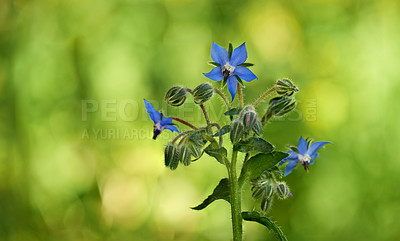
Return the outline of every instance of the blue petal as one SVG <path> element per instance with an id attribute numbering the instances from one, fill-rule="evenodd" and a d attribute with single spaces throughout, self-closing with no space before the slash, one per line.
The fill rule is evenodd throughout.
<path id="1" fill-rule="evenodd" d="M 214 42 L 213 43 L 211 49 L 211 56 L 214 61 L 222 66 L 226 64 L 229 60 L 229 55 L 226 49 L 218 45 Z"/>
<path id="2" fill-rule="evenodd" d="M 287 161 L 292 161 L 296 160 L 296 162 L 299 158 L 298 159 L 298 154 L 296 152 L 292 151 L 287 151 L 288 155 L 289 153 L 290 155 L 282 160 L 279 164 L 279 166 L 280 166 L 286 162 Z"/>
<path id="3" fill-rule="evenodd" d="M 144 99 L 145 106 L 150 117 L 153 121 L 155 123 L 161 122 L 160 121 L 160 113 L 154 109 L 154 108 L 151 104 L 151 103 Z"/>
<path id="4" fill-rule="evenodd" d="M 222 73 L 221 66 L 220 68 L 219 66 L 214 68 L 208 73 L 204 73 L 202 74 L 206 76 L 206 77 L 211 79 L 215 81 L 219 81 L 223 79 L 223 75 Z"/>
<path id="5" fill-rule="evenodd" d="M 243 63 L 247 60 L 247 51 L 245 45 L 245 43 L 243 43 L 243 44 L 236 48 L 234 50 L 231 57 L 229 62 L 232 66 L 236 66 Z"/>
<path id="6" fill-rule="evenodd" d="M 257 76 L 253 73 L 248 68 L 240 66 L 239 66 L 235 68 L 233 74 L 235 74 L 239 76 L 242 79 L 248 82 L 253 81 L 251 80 L 257 79 Z"/>
<path id="7" fill-rule="evenodd" d="M 285 176 L 286 176 L 291 173 L 296 166 L 298 162 L 296 161 L 289 161 L 289 162 L 286 167 L 285 170 Z"/>
<path id="8" fill-rule="evenodd" d="M 307 151 L 307 155 L 308 154 L 311 156 L 317 151 L 325 145 L 326 144 L 331 142 L 314 142 L 316 143 L 312 143 Z"/>
<path id="9" fill-rule="evenodd" d="M 290 154 L 289 156 L 284 159 L 286 160 L 298 160 L 298 154 L 296 152 L 292 151 L 289 151 L 286 153 Z"/>
<path id="10" fill-rule="evenodd" d="M 298 150 L 301 155 L 305 155 L 307 152 L 307 148 L 308 144 L 306 140 L 302 137 L 300 137 L 298 146 Z"/>
<path id="11" fill-rule="evenodd" d="M 167 125 L 163 128 L 166 129 L 167 129 L 173 132 L 175 131 L 176 132 L 180 133 L 180 132 L 177 128 L 176 126 L 172 125 Z"/>
<path id="12" fill-rule="evenodd" d="M 232 97 L 232 102 L 234 98 L 237 90 L 237 83 L 238 85 L 236 77 L 233 75 L 232 75 L 228 77 L 227 84 L 228 89 Z"/>
<path id="13" fill-rule="evenodd" d="M 172 124 L 172 117 L 164 117 L 163 115 L 161 122 L 161 126 L 164 126 Z"/>
<path id="14" fill-rule="evenodd" d="M 310 161 L 310 165 L 313 165 L 315 159 L 319 154 L 318 153 L 314 153 L 311 157 Z"/>

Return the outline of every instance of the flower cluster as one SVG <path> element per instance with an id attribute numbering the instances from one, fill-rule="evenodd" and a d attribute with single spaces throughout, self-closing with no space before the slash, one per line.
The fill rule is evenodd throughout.
<path id="1" fill-rule="evenodd" d="M 175 108 L 184 105 L 187 99 L 191 97 L 204 115 L 204 125 L 196 126 L 178 117 L 167 117 L 153 107 L 148 101 L 144 99 L 145 106 L 150 117 L 154 124 L 154 140 L 165 129 L 179 133 L 166 146 L 164 150 L 164 165 L 174 171 L 180 164 L 187 166 L 207 155 L 226 167 L 228 178 L 222 178 L 213 191 L 204 201 L 192 209 L 197 210 L 203 210 L 214 201 L 220 199 L 227 201 L 231 206 L 233 234 L 234 240 L 242 240 L 242 220 L 255 221 L 266 226 L 271 230 L 282 240 L 286 239 L 279 227 L 271 220 L 265 216 L 273 203 L 274 198 L 284 199 L 293 196 L 287 184 L 282 179 L 293 171 L 299 162 L 307 172 L 318 155 L 317 151 L 329 142 L 313 142 L 300 138 L 298 147 L 291 147 L 287 153 L 278 150 L 263 137 L 265 126 L 274 118 L 279 118 L 288 114 L 296 108 L 296 100 L 294 94 L 300 90 L 288 79 L 279 79 L 254 102 L 245 104 L 242 92 L 243 81 L 250 82 L 258 77 L 247 67 L 254 66 L 250 63 L 245 63 L 248 57 L 245 43 L 236 48 L 229 44 L 228 50 L 213 42 L 211 49 L 211 64 L 215 66 L 209 73 L 203 73 L 206 77 L 214 81 L 222 81 L 222 88 L 217 88 L 208 83 L 201 84 L 192 89 L 185 86 L 174 86 L 167 91 L 164 99 L 166 103 Z M 230 123 L 224 126 L 211 120 L 207 111 L 208 102 L 215 96 L 221 97 L 226 107 L 225 115 Z M 261 200 L 261 212 L 252 211 L 242 212 L 241 207 L 241 192 L 243 185 L 247 181 L 252 187 L 252 195 L 254 199 Z M 276 95 L 268 101 L 267 105 L 262 108 L 258 107 L 271 95 Z M 237 93 L 239 97 L 239 106 L 232 106 Z M 232 99 L 229 100 L 224 93 L 226 85 Z M 278 167 L 287 163 L 284 173 Z M 243 153 L 243 162 L 238 161 L 239 153 Z M 241 165 L 240 175 L 237 175 L 237 165 Z M 226 147 L 231 147 L 230 156 Z M 183 126 L 190 128 L 185 130 Z M 230 145 L 226 144 L 230 139 Z M 177 124 L 185 125 L 179 126 L 179 130 Z"/>

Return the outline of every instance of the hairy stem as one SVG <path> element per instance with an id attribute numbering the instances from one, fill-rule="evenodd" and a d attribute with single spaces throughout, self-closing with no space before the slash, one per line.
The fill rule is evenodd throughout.
<path id="1" fill-rule="evenodd" d="M 223 137 L 221 134 L 219 137 L 219 147 L 222 147 L 223 143 Z M 219 124 L 215 123 L 211 123 L 211 126 L 215 126 L 218 130 L 219 132 L 220 130 L 221 129 Z"/>
<path id="2" fill-rule="evenodd" d="M 272 88 L 268 90 L 254 102 L 253 106 L 255 107 L 259 104 L 270 94 L 275 90 L 275 86 L 273 87 Z"/>
<path id="3" fill-rule="evenodd" d="M 195 130 L 199 130 L 198 128 L 191 124 L 181 119 L 176 117 L 172 117 L 173 120 L 180 122 L 183 124 L 184 124 L 194 129 Z"/>
<path id="4" fill-rule="evenodd" d="M 178 139 L 184 135 L 188 134 L 189 133 L 194 132 L 194 130 L 188 130 L 190 131 L 186 131 L 179 134 L 172 140 L 172 143 L 175 143 Z"/>
<path id="5" fill-rule="evenodd" d="M 241 204 L 241 193 L 238 182 L 236 170 L 237 155 L 237 151 L 233 149 L 230 171 L 229 175 L 230 185 L 230 197 L 231 211 L 232 219 L 233 237 L 233 241 L 242 241 L 242 227 Z"/>
<path id="6" fill-rule="evenodd" d="M 214 89 L 215 91 L 223 100 L 224 101 L 227 108 L 227 110 L 231 109 L 229 100 L 227 98 L 219 89 L 215 88 Z"/>
<path id="7" fill-rule="evenodd" d="M 239 82 L 237 84 L 238 94 L 240 106 L 241 107 L 243 108 L 244 104 L 242 89 L 242 88 Z"/>
<path id="8" fill-rule="evenodd" d="M 203 104 L 200 104 L 200 106 L 202 110 L 206 120 L 209 133 L 212 135 L 212 133 L 211 124 L 206 110 Z"/>

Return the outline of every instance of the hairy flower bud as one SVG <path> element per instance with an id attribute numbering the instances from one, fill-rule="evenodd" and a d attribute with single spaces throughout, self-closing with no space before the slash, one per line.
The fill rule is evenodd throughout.
<path id="1" fill-rule="evenodd" d="M 189 141 L 188 146 L 194 158 L 198 158 L 201 157 L 202 152 L 201 150 L 201 146 L 198 145 L 192 142 L 190 142 Z"/>
<path id="2" fill-rule="evenodd" d="M 257 119 L 257 120 L 254 125 L 252 129 L 256 135 L 260 135 L 259 136 L 263 134 L 264 130 L 261 122 Z"/>
<path id="3" fill-rule="evenodd" d="M 177 145 L 169 142 L 165 148 L 164 154 L 165 156 L 165 166 L 169 167 L 171 170 L 175 170 L 177 168 L 179 161 L 180 157 L 180 153 L 179 149 L 180 149 Z"/>
<path id="4" fill-rule="evenodd" d="M 177 107 L 177 106 L 181 106 L 186 100 L 186 98 L 187 92 L 185 87 L 179 86 L 175 86 L 171 88 L 170 88 L 166 94 L 165 96 L 165 100 L 169 105 Z"/>
<path id="5" fill-rule="evenodd" d="M 239 142 L 242 137 L 244 133 L 244 126 L 242 122 L 237 119 L 236 119 L 231 122 L 230 138 L 232 143 L 234 144 L 238 142 Z"/>
<path id="6" fill-rule="evenodd" d="M 275 86 L 275 91 L 280 95 L 285 96 L 289 96 L 293 95 L 293 93 L 298 91 L 298 89 L 290 80 L 286 79 L 278 79 Z"/>
<path id="7" fill-rule="evenodd" d="M 276 192 L 278 197 L 282 199 L 286 199 L 289 196 L 290 192 L 289 187 L 285 184 L 287 183 L 282 182 L 281 183 L 277 183 L 276 188 Z"/>
<path id="8" fill-rule="evenodd" d="M 245 132 L 249 133 L 253 128 L 256 123 L 258 120 L 257 113 L 253 110 L 252 110 L 244 113 L 243 117 L 243 121 Z"/>
<path id="9" fill-rule="evenodd" d="M 201 104 L 207 101 L 213 96 L 214 92 L 214 88 L 208 83 L 203 83 L 195 88 L 192 93 L 193 94 L 194 102 L 197 104 Z"/>
<path id="10" fill-rule="evenodd" d="M 191 161 L 191 154 L 192 156 L 191 150 L 188 144 L 187 144 L 180 146 L 180 159 L 181 163 L 182 163 L 186 166 L 190 165 Z"/>
<path id="11" fill-rule="evenodd" d="M 269 105 L 267 111 L 263 117 L 262 122 L 268 121 L 272 116 L 282 116 L 286 114 L 294 109 L 296 105 L 296 100 L 290 97 L 280 96 L 281 97 L 276 97 L 272 99 L 269 101 Z"/>
<path id="12" fill-rule="evenodd" d="M 261 201 L 261 210 L 264 212 L 268 212 L 270 209 L 272 205 L 273 201 L 273 197 L 269 198 L 262 198 Z"/>

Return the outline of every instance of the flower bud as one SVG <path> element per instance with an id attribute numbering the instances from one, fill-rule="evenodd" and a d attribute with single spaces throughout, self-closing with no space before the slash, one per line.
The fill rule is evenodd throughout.
<path id="1" fill-rule="evenodd" d="M 192 142 L 189 142 L 188 145 L 189 148 L 193 157 L 197 158 L 201 157 L 202 152 L 201 150 L 201 146 L 198 145 Z"/>
<path id="2" fill-rule="evenodd" d="M 289 187 L 283 182 L 276 184 L 276 192 L 278 197 L 282 199 L 286 199 L 290 193 Z"/>
<path id="3" fill-rule="evenodd" d="M 187 144 L 180 146 L 180 159 L 181 163 L 182 163 L 186 166 L 190 165 L 191 161 L 191 151 L 188 144 Z"/>
<path id="4" fill-rule="evenodd" d="M 193 94 L 194 102 L 197 104 L 201 104 L 207 101 L 213 96 L 214 92 L 214 88 L 208 83 L 203 83 L 195 88 L 192 93 Z"/>
<path id="5" fill-rule="evenodd" d="M 236 119 L 232 121 L 231 124 L 230 138 L 232 143 L 234 144 L 238 142 L 239 142 L 242 137 L 244 133 L 244 127 L 242 122 L 237 119 Z"/>
<path id="6" fill-rule="evenodd" d="M 264 130 L 262 125 L 260 121 L 259 122 L 258 118 L 254 125 L 252 129 L 256 135 L 260 135 L 258 136 L 262 135 Z"/>
<path id="7" fill-rule="evenodd" d="M 298 91 L 298 89 L 290 80 L 286 79 L 278 79 L 275 86 L 275 91 L 280 95 L 285 96 L 289 96 L 293 95 L 293 93 Z"/>
<path id="8" fill-rule="evenodd" d="M 269 105 L 267 111 L 263 117 L 262 122 L 268 121 L 272 116 L 282 116 L 286 114 L 294 109 L 296 105 L 296 100 L 292 98 L 288 97 L 280 96 L 281 97 L 276 97 L 272 99 L 269 101 Z"/>
<path id="9" fill-rule="evenodd" d="M 165 100 L 169 105 L 177 107 L 177 106 L 181 106 L 186 100 L 186 96 L 187 92 L 185 87 L 179 86 L 175 86 L 171 88 L 170 88 L 166 94 L 165 96 Z"/>
<path id="10" fill-rule="evenodd" d="M 179 147 L 176 145 L 172 143 L 168 143 L 166 147 L 165 148 L 164 154 L 165 156 L 165 166 L 169 167 L 171 170 L 175 170 L 177 167 L 179 162 L 180 156 Z"/>
<path id="11" fill-rule="evenodd" d="M 243 117 L 243 121 L 245 132 L 249 133 L 253 128 L 255 124 L 258 120 L 257 113 L 253 110 L 252 110 L 244 113 Z"/>
<path id="12" fill-rule="evenodd" d="M 261 210 L 264 212 L 268 212 L 270 209 L 272 205 L 273 201 L 273 197 L 271 198 L 262 198 L 261 203 Z"/>

